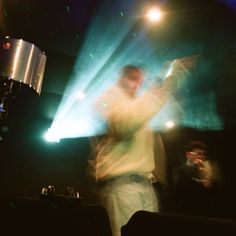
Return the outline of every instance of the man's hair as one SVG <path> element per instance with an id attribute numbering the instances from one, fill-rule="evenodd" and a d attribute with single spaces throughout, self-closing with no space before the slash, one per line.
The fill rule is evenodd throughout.
<path id="1" fill-rule="evenodd" d="M 139 66 L 129 64 L 127 65 L 126 65 L 122 68 L 121 73 L 122 78 L 124 76 L 125 76 L 129 77 L 130 73 L 134 71 L 142 72 L 143 69 Z"/>
<path id="2" fill-rule="evenodd" d="M 187 152 L 191 151 L 195 148 L 201 149 L 206 151 L 207 149 L 207 148 L 206 144 L 200 141 L 190 140 L 192 141 L 190 141 L 186 144 L 184 150 L 185 148 L 185 152 Z"/>

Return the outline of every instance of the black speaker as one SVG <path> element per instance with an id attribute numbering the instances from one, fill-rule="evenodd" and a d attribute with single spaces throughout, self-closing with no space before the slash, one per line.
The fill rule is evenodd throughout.
<path id="1" fill-rule="evenodd" d="M 164 213 L 153 213 L 145 211 L 139 211 L 134 214 L 126 225 L 122 227 L 121 232 L 122 236 L 152 235 L 163 236 L 201 236 L 207 236 L 211 235 L 218 236 L 236 236 L 236 224 L 235 220 L 229 219 L 212 218 L 196 216 L 191 216 L 179 215 Z"/>
<path id="2" fill-rule="evenodd" d="M 93 236 L 110 236 L 112 235 L 108 216 L 106 211 L 101 205 L 87 205 L 81 203 L 80 199 L 46 198 L 48 199 L 5 197 L 0 197 L 0 224 L 1 232 L 7 232 L 3 235 L 51 235 L 70 235 Z"/>

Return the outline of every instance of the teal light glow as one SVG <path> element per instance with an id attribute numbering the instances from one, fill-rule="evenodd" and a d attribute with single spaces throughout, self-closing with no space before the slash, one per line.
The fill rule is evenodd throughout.
<path id="1" fill-rule="evenodd" d="M 149 73 L 147 76 L 149 82 L 144 83 L 143 90 L 149 86 L 151 82 L 159 72 L 163 62 L 163 58 L 159 58 L 154 44 L 159 43 L 151 41 L 146 33 L 146 29 L 137 24 L 141 20 L 134 16 L 140 16 L 139 11 L 127 14 L 129 11 L 126 1 L 119 1 L 119 3 L 110 1 L 99 10 L 92 21 L 90 26 L 84 39 L 76 61 L 70 82 L 65 90 L 63 97 L 47 135 L 50 140 L 59 140 L 65 138 L 87 137 L 105 133 L 106 125 L 100 119 L 94 111 L 93 106 L 94 102 L 99 95 L 107 88 L 115 82 L 118 77 L 119 69 L 126 64 L 139 64 L 144 65 Z M 203 98 L 191 101 L 186 108 L 182 108 L 173 98 L 151 122 L 150 126 L 156 130 L 166 129 L 166 122 L 172 120 L 175 125 L 179 125 L 195 127 L 221 128 L 222 124 L 216 114 L 215 102 L 214 97 L 210 96 L 207 101 Z M 196 110 L 199 101 L 203 101 L 204 106 L 201 106 L 201 112 Z M 174 55 L 166 55 L 172 59 Z M 127 10 L 117 11 L 117 8 Z M 172 68 L 170 67 L 168 73 L 171 73 Z M 204 112 L 206 117 L 202 119 Z M 118 8 L 117 4 L 122 4 Z M 186 110 L 189 111 L 186 115 Z"/>
<path id="2" fill-rule="evenodd" d="M 204 130 L 220 130 L 224 128 L 224 124 L 223 121 L 217 114 L 216 99 L 214 93 L 210 93 L 208 94 L 203 96 L 195 97 L 191 99 L 189 99 L 188 104 L 188 106 L 186 106 L 185 115 L 182 120 L 182 125 L 186 127 L 197 128 L 195 129 Z"/>
<path id="3" fill-rule="evenodd" d="M 104 131 L 102 127 L 105 127 L 94 113 L 92 104 L 99 95 L 109 86 L 115 82 L 118 77 L 119 70 L 124 64 L 146 64 L 150 66 L 147 70 L 151 70 L 152 74 L 156 74 L 159 68 L 155 52 L 145 33 L 145 29 L 141 29 L 137 27 L 137 19 L 130 17 L 124 17 L 124 14 L 120 15 L 118 11 L 114 13 L 107 5 L 104 9 L 100 9 L 98 15 L 94 18 L 88 31 L 80 51 L 78 57 L 71 80 L 66 89 L 62 100 L 59 106 L 49 131 L 49 136 L 57 136 L 57 139 L 73 137 L 90 136 Z"/>

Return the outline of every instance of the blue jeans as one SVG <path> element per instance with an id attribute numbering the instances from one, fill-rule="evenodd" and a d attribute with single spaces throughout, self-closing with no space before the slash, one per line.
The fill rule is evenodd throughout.
<path id="1" fill-rule="evenodd" d="M 156 194 L 152 184 L 152 180 L 145 175 L 135 174 L 129 175 L 124 175 L 112 178 L 106 181 L 101 184 L 100 197 L 101 203 L 106 209 L 108 213 L 110 219 L 113 236 L 121 236 L 121 227 L 127 223 L 132 215 L 137 211 L 142 210 L 153 212 L 158 212 L 158 202 Z"/>

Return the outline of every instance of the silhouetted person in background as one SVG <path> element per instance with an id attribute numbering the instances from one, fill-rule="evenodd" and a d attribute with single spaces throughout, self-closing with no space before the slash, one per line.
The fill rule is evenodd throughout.
<path id="1" fill-rule="evenodd" d="M 185 147 L 185 163 L 178 167 L 174 168 L 173 175 L 173 191 L 172 195 L 174 211 L 178 213 L 195 215 L 210 216 L 216 216 L 221 213 L 222 201 L 220 197 L 221 183 L 221 178 L 218 166 L 215 162 L 208 160 L 207 155 L 207 148 L 205 144 L 199 141 L 189 141 Z"/>

